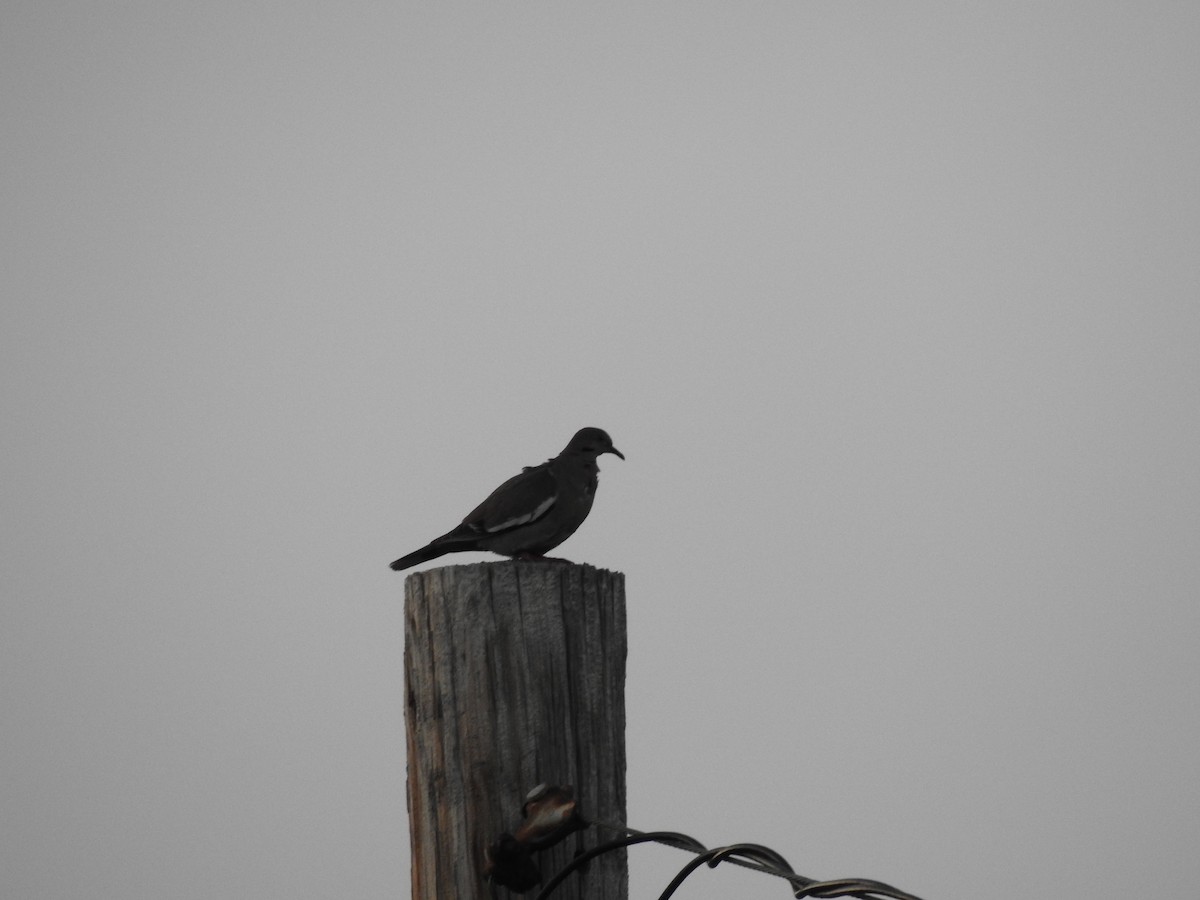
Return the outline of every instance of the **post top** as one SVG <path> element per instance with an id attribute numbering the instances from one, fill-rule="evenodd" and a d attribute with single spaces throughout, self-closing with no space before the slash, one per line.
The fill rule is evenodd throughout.
<path id="1" fill-rule="evenodd" d="M 556 558 L 547 558 L 531 560 L 508 559 L 441 565 L 410 572 L 407 578 L 423 575 L 434 572 L 449 572 L 459 575 L 464 575 L 471 571 L 480 570 L 510 568 L 526 573 L 533 571 L 544 571 L 549 572 L 574 570 L 612 576 L 623 576 L 623 572 L 598 567 L 588 563 L 577 563 L 569 560 Z"/>

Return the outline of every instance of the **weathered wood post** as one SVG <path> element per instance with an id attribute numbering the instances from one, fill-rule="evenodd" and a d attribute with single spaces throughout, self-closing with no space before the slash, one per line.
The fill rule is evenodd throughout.
<path id="1" fill-rule="evenodd" d="M 412 574 L 405 581 L 405 667 L 408 798 L 412 855 L 412 900 L 473 900 L 507 895 L 482 878 L 486 846 L 519 824 L 526 791 L 541 783 L 572 785 L 584 817 L 623 822 L 626 814 L 624 685 L 627 644 L 623 574 L 565 562 L 508 561 L 437 568 Z M 582 876 L 573 876 L 554 892 L 555 900 L 626 900 L 628 877 L 624 852 L 597 857 Z M 577 850 L 576 835 L 534 857 L 546 880 L 569 862 Z M 589 847 L 607 838 L 590 829 L 580 833 Z"/>

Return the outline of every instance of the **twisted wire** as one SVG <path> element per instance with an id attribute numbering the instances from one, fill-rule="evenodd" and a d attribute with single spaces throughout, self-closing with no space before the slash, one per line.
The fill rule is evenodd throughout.
<path id="1" fill-rule="evenodd" d="M 917 896 L 876 880 L 849 878 L 821 881 L 797 874 L 783 856 L 760 844 L 742 843 L 710 849 L 686 834 L 667 831 L 643 832 L 622 825 L 594 821 L 590 824 L 620 835 L 580 854 L 546 883 L 535 900 L 548 900 L 556 888 L 572 873 L 583 867 L 591 860 L 608 852 L 642 843 L 654 842 L 695 854 L 696 858 L 685 864 L 659 896 L 659 900 L 668 900 L 688 877 L 702 867 L 714 868 L 724 861 L 788 881 L 795 898 L 823 898 L 852 897 L 864 900 L 920 900 Z"/>

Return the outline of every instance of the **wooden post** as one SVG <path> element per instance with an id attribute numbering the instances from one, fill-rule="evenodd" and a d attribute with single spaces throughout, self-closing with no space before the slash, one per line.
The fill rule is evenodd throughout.
<path id="1" fill-rule="evenodd" d="M 626 814 L 624 684 L 627 641 L 623 574 L 565 562 L 506 561 L 432 569 L 412 574 L 405 581 L 405 665 L 408 796 L 412 855 L 412 900 L 474 900 L 507 895 L 482 878 L 485 850 L 502 833 L 517 829 L 526 792 L 541 783 L 573 786 L 583 817 L 623 822 Z M 596 858 L 582 876 L 573 876 L 555 891 L 553 900 L 625 900 L 628 891 L 625 853 L 620 851 Z M 610 837 L 588 829 L 533 857 L 546 881 L 570 861 L 581 838 L 589 848 Z"/>

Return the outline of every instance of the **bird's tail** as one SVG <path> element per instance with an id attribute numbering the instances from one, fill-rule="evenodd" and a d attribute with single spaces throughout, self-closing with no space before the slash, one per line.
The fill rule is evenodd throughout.
<path id="1" fill-rule="evenodd" d="M 448 549 L 431 544 L 397 559 L 389 565 L 392 570 L 400 571 L 446 554 Z"/>

